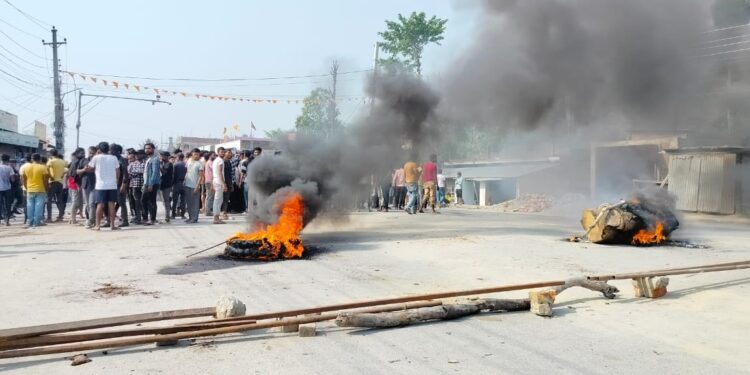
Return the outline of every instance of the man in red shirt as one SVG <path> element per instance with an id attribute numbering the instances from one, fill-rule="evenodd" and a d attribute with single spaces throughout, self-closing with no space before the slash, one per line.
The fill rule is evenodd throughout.
<path id="1" fill-rule="evenodd" d="M 435 210 L 436 202 L 437 170 L 437 156 L 433 153 L 430 157 L 430 161 L 422 165 L 422 177 L 424 189 L 424 196 L 420 211 L 422 212 L 427 206 L 428 202 L 430 203 L 433 213 L 438 212 Z"/>

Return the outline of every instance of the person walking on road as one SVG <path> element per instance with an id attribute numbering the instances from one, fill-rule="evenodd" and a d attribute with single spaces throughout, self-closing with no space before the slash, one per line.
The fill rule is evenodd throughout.
<path id="1" fill-rule="evenodd" d="M 58 210 L 58 215 L 54 222 L 59 222 L 63 221 L 66 203 L 64 198 L 63 189 L 63 184 L 66 171 L 66 167 L 65 162 L 57 149 L 51 149 L 49 152 L 49 159 L 46 165 L 48 169 L 49 180 L 49 187 L 47 205 L 47 222 L 52 222 L 52 206 L 54 201 Z"/>
<path id="2" fill-rule="evenodd" d="M 407 189 L 408 201 L 405 209 L 408 214 L 415 214 L 419 204 L 418 199 L 418 186 L 419 174 L 415 160 L 417 159 L 417 155 L 412 154 L 410 159 L 405 164 L 403 168 L 404 170 L 404 181 Z"/>
<path id="3" fill-rule="evenodd" d="M 12 214 L 11 206 L 12 208 L 13 195 L 12 184 L 15 179 L 15 171 L 9 166 L 10 156 L 6 154 L 2 154 L 0 157 L 0 217 L 4 222 L 6 226 L 10 226 L 10 218 Z"/>
<path id="4" fill-rule="evenodd" d="M 222 146 L 217 149 L 217 155 L 214 160 L 212 166 L 213 179 L 211 192 L 214 196 L 213 203 L 213 211 L 214 217 L 213 224 L 226 224 L 220 217 L 222 209 L 222 205 L 224 194 L 228 189 L 224 177 L 225 176 L 224 169 L 225 165 L 224 162 L 225 150 Z"/>
<path id="5" fill-rule="evenodd" d="M 100 142 L 98 146 L 98 152 L 89 163 L 87 170 L 95 173 L 96 177 L 95 191 L 96 213 L 96 223 L 94 229 L 98 231 L 101 227 L 101 224 L 106 204 L 109 217 L 109 223 L 111 230 L 119 230 L 115 222 L 116 214 L 115 205 L 118 200 L 118 182 L 120 179 L 120 163 L 116 157 L 110 154 L 110 145 L 106 142 Z"/>
<path id="6" fill-rule="evenodd" d="M 47 225 L 43 221 L 45 204 L 47 197 L 47 193 L 49 186 L 49 179 L 48 169 L 46 165 L 42 163 L 41 154 L 35 153 L 31 155 L 31 163 L 24 164 L 21 171 L 21 179 L 27 194 L 26 198 L 27 204 L 26 208 L 29 228 Z"/>
<path id="7" fill-rule="evenodd" d="M 186 220 L 187 223 L 197 223 L 199 215 L 200 194 L 203 183 L 203 166 L 200 160 L 200 150 L 196 148 L 191 151 L 190 157 L 185 165 L 186 171 L 184 180 L 182 196 L 186 203 L 188 217 Z"/>
<path id="8" fill-rule="evenodd" d="M 142 203 L 146 218 L 142 225 L 152 225 L 156 224 L 157 206 L 157 194 L 160 190 L 161 176 L 160 161 L 153 143 L 145 143 L 144 150 L 147 157 L 144 168 L 144 183 Z"/>

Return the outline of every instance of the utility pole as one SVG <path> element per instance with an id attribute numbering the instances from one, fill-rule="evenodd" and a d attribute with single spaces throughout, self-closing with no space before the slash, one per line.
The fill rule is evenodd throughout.
<path id="1" fill-rule="evenodd" d="M 373 77 L 373 85 L 376 84 L 377 78 L 378 80 L 379 68 L 379 42 L 376 42 L 374 46 L 374 54 Z M 374 96 L 370 98 L 372 99 L 371 100 L 370 106 L 371 112 L 374 107 L 374 100 L 375 100 Z"/>
<path id="2" fill-rule="evenodd" d="M 54 107 L 54 125 L 55 147 L 57 148 L 61 155 L 64 155 L 64 132 L 65 128 L 64 117 L 64 111 L 61 94 L 61 83 L 59 73 L 58 46 L 67 43 L 66 37 L 63 42 L 57 42 L 57 29 L 53 26 L 51 31 L 52 33 L 52 43 L 47 43 L 42 40 L 43 44 L 52 46 L 53 56 L 53 82 L 55 106 Z"/>
<path id="3" fill-rule="evenodd" d="M 326 135 L 327 137 L 331 136 L 336 126 L 337 118 L 337 106 L 336 102 L 337 84 L 337 78 L 339 67 L 338 61 L 334 60 L 331 66 L 330 73 L 332 77 L 332 84 L 333 82 L 331 97 L 331 103 L 329 107 L 329 129 Z"/>
<path id="4" fill-rule="evenodd" d="M 76 148 L 80 148 L 79 142 L 80 138 L 81 116 L 81 101 L 83 94 L 79 89 L 78 94 L 77 112 L 76 133 Z"/>
<path id="5" fill-rule="evenodd" d="M 108 99 L 106 98 L 125 100 L 140 101 L 149 102 L 153 105 L 158 103 L 172 105 L 172 102 L 163 101 L 159 95 L 156 96 L 156 99 L 147 99 L 127 97 L 106 95 L 84 94 L 80 89 L 76 89 L 79 95 L 78 98 L 76 132 L 76 148 L 80 147 L 79 142 L 80 137 L 81 117 L 81 99 L 83 96 L 87 96 L 95 98 L 99 98 Z"/>

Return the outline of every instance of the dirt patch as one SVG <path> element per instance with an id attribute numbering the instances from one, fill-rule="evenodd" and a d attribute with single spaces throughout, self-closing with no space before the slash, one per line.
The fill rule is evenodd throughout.
<path id="1" fill-rule="evenodd" d="M 133 294 L 149 295 L 155 298 L 159 298 L 159 292 L 151 292 L 140 290 L 129 285 L 119 285 L 112 283 L 104 283 L 98 288 L 93 290 L 93 291 L 97 297 L 108 299 L 121 296 L 127 296 Z"/>

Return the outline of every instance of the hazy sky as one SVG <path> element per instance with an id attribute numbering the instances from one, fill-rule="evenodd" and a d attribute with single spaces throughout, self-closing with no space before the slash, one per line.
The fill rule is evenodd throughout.
<path id="1" fill-rule="evenodd" d="M 475 21 L 475 10 L 457 6 L 450 0 L 320 1 L 108 1 L 66 1 L 10 0 L 15 6 L 41 21 L 41 26 L 24 17 L 3 0 L 0 4 L 0 32 L 0 61 L 0 68 L 28 82 L 21 82 L 0 72 L 0 109 L 17 114 L 22 131 L 31 131 L 34 120 L 38 119 L 51 125 L 53 105 L 48 68 L 51 60 L 51 47 L 42 47 L 39 38 L 51 39 L 48 23 L 58 27 L 60 38 L 67 38 L 68 44 L 60 49 L 62 68 L 75 72 L 144 77 L 225 78 L 259 78 L 326 74 L 332 59 L 338 59 L 341 72 L 371 69 L 373 62 L 373 46 L 384 26 L 384 20 L 417 10 L 449 19 L 443 46 L 429 46 L 424 56 L 425 76 L 438 74 L 469 40 Z M 146 137 L 166 141 L 170 135 L 220 136 L 224 127 L 239 123 L 242 133 L 249 133 L 251 120 L 259 130 L 254 135 L 264 135 L 263 131 L 278 128 L 291 129 L 302 104 L 254 104 L 162 95 L 163 99 L 173 102 L 172 106 L 108 99 L 101 101 L 84 97 L 81 146 L 91 145 L 101 140 L 115 141 L 128 146 L 142 142 Z M 114 78 L 120 82 L 187 92 L 264 98 L 301 99 L 317 86 L 330 86 L 329 78 L 302 78 L 278 80 L 227 82 L 146 81 L 137 79 Z M 63 92 L 81 86 L 86 93 L 151 98 L 155 93 L 143 94 L 75 80 L 64 74 Z M 339 96 L 363 97 L 362 84 L 366 73 L 340 75 Z M 67 151 L 75 145 L 75 94 L 66 95 Z M 365 106 L 348 102 L 341 105 L 341 117 L 345 122 L 355 118 Z"/>

